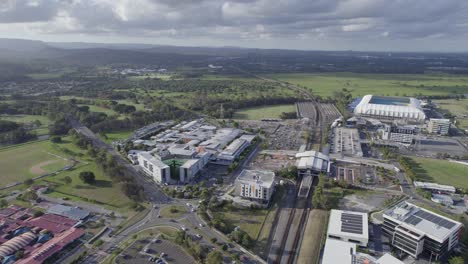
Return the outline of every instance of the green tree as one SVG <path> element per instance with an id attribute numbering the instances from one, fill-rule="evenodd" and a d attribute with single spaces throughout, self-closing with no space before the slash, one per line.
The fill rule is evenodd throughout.
<path id="1" fill-rule="evenodd" d="M 59 136 L 54 136 L 50 138 L 50 141 L 53 143 L 62 143 L 62 138 Z"/>
<path id="2" fill-rule="evenodd" d="M 81 173 L 80 171 L 79 177 L 84 183 L 91 184 L 95 183 L 95 176 L 93 172 L 89 171 L 82 171 Z"/>
<path id="3" fill-rule="evenodd" d="M 455 257 L 453 257 L 449 259 L 449 264 L 464 264 L 465 262 L 463 257 L 459 256 Z"/>
<path id="4" fill-rule="evenodd" d="M 29 191 L 25 193 L 21 196 L 22 199 L 28 201 L 33 201 L 38 199 L 38 196 L 36 192 L 32 190 L 30 191 Z"/>
<path id="5" fill-rule="evenodd" d="M 8 202 L 4 199 L 1 199 L 0 202 L 0 208 L 4 208 L 4 207 L 8 206 Z"/>
<path id="6" fill-rule="evenodd" d="M 175 242 L 180 245 L 184 244 L 186 239 L 186 232 L 182 230 L 178 230 L 176 235 Z"/>
<path id="7" fill-rule="evenodd" d="M 66 176 L 65 178 L 64 176 L 64 182 L 68 185 L 72 183 L 72 178 L 70 176 Z"/>
<path id="8" fill-rule="evenodd" d="M 32 179 L 26 179 L 23 183 L 28 186 L 32 185 L 34 182 Z"/>
<path id="9" fill-rule="evenodd" d="M 218 251 L 212 251 L 207 255 L 206 262 L 208 264 L 216 264 L 223 263 L 223 258 L 222 254 Z"/>

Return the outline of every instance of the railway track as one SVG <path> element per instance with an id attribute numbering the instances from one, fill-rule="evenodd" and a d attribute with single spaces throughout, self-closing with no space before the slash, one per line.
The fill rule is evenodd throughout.
<path id="1" fill-rule="evenodd" d="M 302 241 L 303 234 L 310 210 L 311 206 L 311 193 L 313 193 L 313 188 L 318 182 L 318 177 L 314 177 L 311 189 L 306 197 L 298 195 L 303 178 L 297 180 L 294 193 L 295 197 L 293 202 L 294 206 L 289 211 L 283 212 L 280 218 L 284 217 L 287 212 L 289 215 L 284 230 L 280 230 L 280 235 L 282 239 L 280 243 L 270 250 L 267 263 L 283 263 L 294 264 L 298 256 Z M 328 106 L 324 108 L 316 101 L 311 93 L 307 90 L 289 83 L 282 82 L 274 79 L 267 78 L 250 73 L 238 68 L 234 68 L 246 74 L 262 80 L 279 83 L 281 85 L 297 92 L 303 96 L 306 102 L 296 104 L 296 109 L 300 117 L 300 108 L 306 108 L 307 116 L 311 121 L 311 131 L 312 135 L 307 143 L 307 149 L 310 150 L 314 144 L 318 144 L 319 148 L 318 151 L 322 150 L 322 139 L 324 127 L 328 121 L 328 116 L 333 116 L 333 108 Z M 287 208 L 282 210 L 289 210 Z M 276 238 L 277 233 L 274 234 Z"/>

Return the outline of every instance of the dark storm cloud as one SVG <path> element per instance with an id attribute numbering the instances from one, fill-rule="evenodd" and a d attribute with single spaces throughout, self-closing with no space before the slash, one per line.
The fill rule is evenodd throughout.
<path id="1" fill-rule="evenodd" d="M 11 23 L 30 23 L 30 29 L 37 32 L 50 34 L 79 33 L 94 35 L 111 34 L 121 36 L 143 37 L 164 36 L 173 38 L 202 37 L 217 39 L 314 38 L 399 38 L 405 39 L 431 37 L 459 37 L 468 35 L 468 5 L 466 0 L 245 0 L 233 0 L 229 1 L 213 0 L 7 0 L 0 3 L 0 24 Z"/>

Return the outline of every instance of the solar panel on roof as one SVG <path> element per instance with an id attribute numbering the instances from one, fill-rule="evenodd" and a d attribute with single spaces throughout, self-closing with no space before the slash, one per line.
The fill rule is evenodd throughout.
<path id="1" fill-rule="evenodd" d="M 363 223 L 362 216 L 360 215 L 346 213 L 342 213 L 341 216 L 341 223 L 342 221 L 341 230 L 343 232 L 345 232 L 357 234 L 361 234 L 363 233 L 362 226 Z"/>
<path id="2" fill-rule="evenodd" d="M 415 215 L 423 219 L 448 229 L 454 228 L 452 227 L 456 225 L 454 223 L 436 215 L 431 213 L 420 210 L 413 215 Z M 411 218 L 410 216 L 408 219 Z"/>
<path id="3" fill-rule="evenodd" d="M 413 215 L 413 216 L 408 217 L 405 221 L 407 223 L 415 226 L 416 225 L 422 221 L 422 219 Z"/>

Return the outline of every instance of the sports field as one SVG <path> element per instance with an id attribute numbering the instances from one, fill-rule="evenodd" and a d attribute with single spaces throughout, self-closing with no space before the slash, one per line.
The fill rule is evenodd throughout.
<path id="1" fill-rule="evenodd" d="M 72 157 L 80 161 L 76 168 L 68 171 L 64 171 L 56 175 L 44 178 L 36 182 L 36 184 L 43 184 L 47 183 L 55 185 L 54 191 L 48 195 L 53 197 L 60 198 L 66 197 L 72 200 L 88 201 L 93 200 L 114 210 L 126 211 L 131 202 L 122 192 L 120 185 L 113 183 L 109 177 L 103 174 L 91 157 L 87 156 L 86 151 L 79 148 L 72 143 L 68 137 L 63 138 L 64 143 L 58 144 L 53 143 L 47 140 L 31 142 L 6 148 L 0 149 L 1 186 L 5 186 L 11 183 L 17 182 L 21 182 L 25 180 L 48 172 L 52 172 L 71 164 L 71 162 L 63 159 Z M 84 184 L 79 178 L 80 171 L 92 171 L 96 177 L 96 183 L 92 185 Z M 72 180 L 72 184 L 66 184 L 64 178 L 68 175 Z"/>
<path id="2" fill-rule="evenodd" d="M 468 165 L 465 165 L 447 161 L 446 160 L 442 160 L 423 158 L 411 158 L 416 162 L 416 166 L 414 169 L 417 175 L 418 180 L 425 181 L 429 181 L 436 182 L 440 184 L 445 184 L 454 186 L 458 188 L 463 188 L 468 190 Z"/>
<path id="3" fill-rule="evenodd" d="M 282 105 L 270 106 L 258 107 L 242 109 L 236 112 L 235 113 L 233 119 L 258 120 L 268 118 L 276 119 L 280 118 L 281 113 L 286 112 L 294 112 L 296 111 L 295 107 L 292 103 L 291 105 Z"/>
<path id="4" fill-rule="evenodd" d="M 395 96 L 414 96 L 419 94 L 430 95 L 463 94 L 468 93 L 468 75 L 440 75 L 418 74 L 370 74 L 348 73 L 325 73 L 315 74 L 299 73 L 297 74 L 270 74 L 265 76 L 271 78 L 301 86 L 311 90 L 313 94 L 325 97 L 332 96 L 334 91 L 338 91 L 344 88 L 352 91 L 353 96 L 360 96 L 368 94 Z"/>
<path id="5" fill-rule="evenodd" d="M 70 162 L 64 159 L 65 155 L 51 148 L 51 143 L 48 141 L 36 141 L 34 142 L 17 145 L 11 147 L 0 149 L 0 158 L 1 178 L 2 180 L 0 185 L 5 186 L 12 183 L 21 182 L 27 179 L 47 173 L 53 172 L 70 164 Z"/>
<path id="6" fill-rule="evenodd" d="M 297 262 L 299 264 L 307 264 L 311 263 L 313 264 L 318 263 L 318 257 L 320 256 L 321 244 L 326 231 L 327 211 L 323 210 L 314 209 L 310 211 L 301 246 Z"/>

